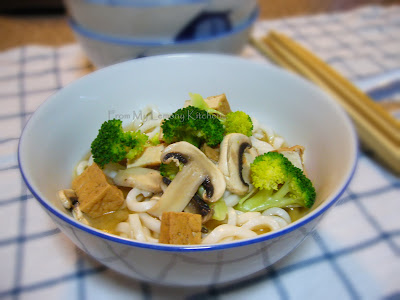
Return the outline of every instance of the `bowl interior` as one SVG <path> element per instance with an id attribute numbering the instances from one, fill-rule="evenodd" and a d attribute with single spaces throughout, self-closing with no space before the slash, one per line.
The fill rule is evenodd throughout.
<path id="1" fill-rule="evenodd" d="M 56 191 L 70 187 L 74 167 L 87 152 L 100 126 L 104 121 L 117 116 L 127 123 L 140 114 L 140 110 L 148 104 L 156 104 L 161 112 L 170 113 L 180 108 L 189 97 L 188 93 L 201 93 L 204 97 L 225 93 L 233 110 L 243 110 L 280 134 L 292 145 L 300 144 L 305 146 L 305 157 L 306 171 L 316 187 L 317 199 L 314 212 L 304 218 L 308 218 L 333 202 L 343 190 L 349 180 L 354 169 L 357 148 L 354 130 L 345 114 L 332 99 L 313 85 L 298 77 L 280 69 L 229 56 L 206 54 L 183 54 L 159 56 L 135 60 L 111 66 L 88 75 L 78 80 L 51 96 L 33 115 L 24 130 L 20 141 L 19 156 L 21 170 L 29 187 L 44 205 L 56 211 Z"/>

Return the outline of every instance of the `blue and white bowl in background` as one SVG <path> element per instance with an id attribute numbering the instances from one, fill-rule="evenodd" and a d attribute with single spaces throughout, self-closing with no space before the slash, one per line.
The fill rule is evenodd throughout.
<path id="1" fill-rule="evenodd" d="M 246 44 L 251 31 L 252 26 L 255 22 L 258 16 L 258 9 L 256 8 L 249 17 L 241 23 L 227 31 L 223 31 L 207 36 L 193 34 L 197 31 L 189 31 L 173 40 L 146 40 L 135 38 L 128 38 L 115 35 L 111 35 L 89 29 L 79 24 L 74 20 L 70 18 L 69 23 L 77 39 L 91 62 L 98 68 L 120 62 L 138 58 L 162 54 L 177 53 L 190 53 L 199 52 L 236 54 L 240 53 L 243 48 Z"/>
<path id="2" fill-rule="evenodd" d="M 87 29 L 105 34 L 151 41 L 178 41 L 209 37 L 228 32 L 237 27 L 250 18 L 257 5 L 257 0 L 64 0 L 65 5 L 71 17 L 81 26 Z"/>

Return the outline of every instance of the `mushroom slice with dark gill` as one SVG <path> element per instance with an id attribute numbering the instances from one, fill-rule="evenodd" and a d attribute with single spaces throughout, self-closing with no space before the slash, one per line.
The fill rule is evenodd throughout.
<path id="1" fill-rule="evenodd" d="M 64 208 L 68 209 L 66 210 L 71 210 L 76 202 L 78 202 L 78 198 L 74 190 L 70 189 L 63 189 L 65 190 L 60 190 L 57 195 L 60 201 Z"/>
<path id="2" fill-rule="evenodd" d="M 65 190 L 60 190 L 57 194 L 59 200 L 63 206 L 65 208 L 72 213 L 73 217 L 77 220 L 85 224 L 88 224 L 88 221 L 87 221 L 79 207 L 79 203 L 78 198 L 74 190 L 72 189 L 63 189 Z"/>
<path id="3" fill-rule="evenodd" d="M 184 209 L 184 212 L 187 212 L 195 214 L 200 214 L 202 217 L 202 222 L 203 224 L 210 220 L 212 218 L 213 214 L 213 209 L 211 209 L 209 205 L 197 194 L 195 194 L 188 204 Z"/>
<path id="4" fill-rule="evenodd" d="M 244 180 L 243 174 L 244 154 L 246 150 L 251 148 L 251 143 L 250 138 L 245 135 L 238 133 L 233 133 L 225 136 L 221 144 L 220 149 L 220 155 L 218 165 L 218 167 L 221 171 L 225 177 L 227 190 L 235 194 L 239 195 L 243 195 L 247 193 L 249 189 L 249 183 Z"/>
<path id="5" fill-rule="evenodd" d="M 161 157 L 161 161 L 166 164 L 179 160 L 183 165 L 182 170 L 178 173 L 174 179 L 165 190 L 158 203 L 151 208 L 148 212 L 154 216 L 160 217 L 164 211 L 174 212 L 180 212 L 185 208 L 196 193 L 200 185 L 203 185 L 205 191 L 202 197 L 207 202 L 214 202 L 221 198 L 225 190 L 226 184 L 222 173 L 198 148 L 187 142 L 178 142 L 168 146 L 163 152 Z"/>
<path id="6" fill-rule="evenodd" d="M 207 203 L 196 193 L 185 208 L 182 210 L 185 212 L 196 214 L 200 214 L 202 217 L 202 222 L 203 224 L 212 218 L 213 214 L 213 211 Z M 163 177 L 163 185 L 164 183 L 166 187 L 172 182 L 169 178 Z"/>

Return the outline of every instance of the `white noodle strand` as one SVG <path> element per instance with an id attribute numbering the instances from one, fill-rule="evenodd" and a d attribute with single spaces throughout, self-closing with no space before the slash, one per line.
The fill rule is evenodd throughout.
<path id="1" fill-rule="evenodd" d="M 253 218 L 255 218 L 262 215 L 261 214 L 260 212 L 245 212 L 247 213 L 243 213 L 239 215 L 238 214 L 237 221 L 237 225 L 240 226 L 247 222 Z"/>
<path id="2" fill-rule="evenodd" d="M 150 230 L 159 234 L 160 232 L 161 225 L 161 221 L 153 217 L 146 213 L 139 213 L 140 220 L 142 221 L 143 225 L 150 229 Z"/>
<path id="3" fill-rule="evenodd" d="M 237 217 L 236 210 L 231 207 L 228 207 L 228 219 L 227 224 L 232 225 L 236 225 L 237 223 Z"/>
<path id="4" fill-rule="evenodd" d="M 231 237 L 237 239 L 243 239 L 255 237 L 258 235 L 256 233 L 248 229 L 231 225 L 227 224 L 223 224 L 218 226 L 209 234 L 202 240 L 202 244 L 212 244 L 219 243 L 225 239 L 226 238 Z"/>
<path id="5" fill-rule="evenodd" d="M 251 230 L 256 230 L 261 227 L 268 227 L 271 231 L 278 230 L 282 227 L 280 225 L 273 217 L 269 216 L 264 216 L 260 215 L 260 216 L 252 218 L 245 223 L 243 224 L 241 228 L 245 228 Z"/>
<path id="6" fill-rule="evenodd" d="M 116 231 L 119 232 L 122 237 L 122 234 L 126 236 L 130 236 L 130 230 L 131 232 L 130 226 L 128 222 L 119 222 L 116 227 Z"/>
<path id="7" fill-rule="evenodd" d="M 146 242 L 147 240 L 141 223 L 139 218 L 138 214 L 130 214 L 128 218 L 128 221 L 133 234 L 133 239 L 138 240 L 136 241 Z"/>
<path id="8" fill-rule="evenodd" d="M 277 216 L 269 216 L 272 218 L 279 224 L 280 228 L 282 228 L 288 225 L 288 224 L 285 219 L 282 218 Z"/>
<path id="9" fill-rule="evenodd" d="M 88 160 L 88 166 L 91 166 L 94 162 L 94 160 L 93 155 L 91 155 Z"/>
<path id="10" fill-rule="evenodd" d="M 81 175 L 85 170 L 88 166 L 88 161 L 82 161 L 77 165 L 76 170 L 76 172 L 77 176 Z"/>
<path id="11" fill-rule="evenodd" d="M 141 190 L 137 188 L 132 188 L 128 194 L 126 198 L 126 203 L 129 210 L 136 212 L 145 212 L 147 211 L 154 206 L 157 202 L 157 200 L 147 200 L 139 202 L 139 201 L 138 197 L 141 195 L 145 198 L 151 197 L 152 193 L 147 191 Z"/>
<path id="12" fill-rule="evenodd" d="M 272 207 L 274 208 L 270 208 L 262 212 L 262 215 L 267 216 L 276 216 L 280 217 L 286 221 L 288 223 L 292 223 L 290 215 L 284 210 L 284 209 L 276 207 Z"/>
<path id="13" fill-rule="evenodd" d="M 241 199 L 240 196 L 237 195 L 229 192 L 230 191 L 226 191 L 224 194 L 223 199 L 224 197 L 225 202 L 228 207 L 232 207 L 239 203 L 240 199 Z"/>

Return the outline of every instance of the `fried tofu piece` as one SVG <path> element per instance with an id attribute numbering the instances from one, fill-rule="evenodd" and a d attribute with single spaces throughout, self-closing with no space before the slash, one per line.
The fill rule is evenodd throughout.
<path id="1" fill-rule="evenodd" d="M 280 153 L 284 155 L 294 166 L 304 171 L 303 154 L 304 156 L 304 147 L 299 145 L 294 145 L 296 146 L 288 147 L 283 147 L 276 150 L 275 151 Z"/>
<path id="2" fill-rule="evenodd" d="M 214 162 L 218 162 L 219 160 L 219 148 L 213 148 L 207 145 L 208 144 L 203 144 L 201 147 L 201 151 L 211 160 Z"/>
<path id="3" fill-rule="evenodd" d="M 127 168 L 136 167 L 155 167 L 160 165 L 161 163 L 160 157 L 162 152 L 165 148 L 166 147 L 162 144 L 158 145 L 149 147 L 145 149 L 143 153 L 139 158 L 135 158 L 134 160 L 128 160 L 127 167 Z"/>
<path id="4" fill-rule="evenodd" d="M 227 114 L 231 112 L 232 112 L 228 101 L 225 94 L 220 94 L 222 95 L 211 96 L 203 100 L 208 104 L 209 107 L 218 111 L 226 115 Z M 188 101 L 185 101 L 184 107 L 191 105 L 191 100 L 186 100 Z"/>
<path id="5" fill-rule="evenodd" d="M 208 97 L 205 99 L 204 99 L 207 104 L 208 104 L 210 108 L 217 110 L 226 115 L 227 114 L 231 112 L 232 112 L 228 101 L 225 94 L 220 94 L 222 95 L 219 95 Z"/>
<path id="6" fill-rule="evenodd" d="M 90 217 L 94 218 L 99 217 L 109 212 L 114 211 L 120 208 L 124 201 L 123 192 L 112 183 L 110 183 L 107 177 L 97 164 L 94 163 L 90 166 L 80 175 L 73 180 L 72 187 L 78 197 L 79 205 L 80 210 L 85 213 Z"/>
<path id="7" fill-rule="evenodd" d="M 162 215 L 159 242 L 166 244 L 177 244 L 184 245 L 201 244 L 201 236 L 202 220 L 201 215 L 183 212 L 164 212 Z"/>

